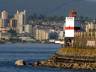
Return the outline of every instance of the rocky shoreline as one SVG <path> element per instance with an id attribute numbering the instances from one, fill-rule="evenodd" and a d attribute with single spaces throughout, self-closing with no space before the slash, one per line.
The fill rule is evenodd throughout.
<path id="1" fill-rule="evenodd" d="M 67 48 L 62 48 L 60 49 L 51 57 L 47 60 L 34 62 L 35 63 L 27 63 L 26 61 L 20 60 L 18 60 L 14 63 L 18 66 L 31 65 L 32 66 L 39 67 L 37 66 L 44 67 L 53 67 L 62 68 L 77 69 L 85 69 L 96 70 L 96 56 L 95 52 L 96 54 L 96 49 L 82 49 L 84 50 L 77 48 L 79 49 L 72 48 L 66 49 Z M 75 51 L 73 50 L 75 49 Z"/>
<path id="2" fill-rule="evenodd" d="M 96 62 L 95 61 L 93 62 L 88 61 L 90 62 L 88 62 L 84 61 L 86 62 L 82 61 L 84 62 L 80 61 L 76 61 L 70 60 L 64 59 L 66 60 L 62 59 L 65 61 L 61 62 L 58 62 L 54 56 L 52 58 L 45 61 L 39 61 L 32 64 L 34 66 L 38 66 L 51 67 L 64 68 L 77 69 L 85 69 L 96 70 Z"/>
<path id="3" fill-rule="evenodd" d="M 51 67 L 66 68 L 75 69 L 85 69 L 96 70 L 96 49 L 95 48 L 93 49 L 88 48 L 86 49 L 82 48 L 84 49 L 80 48 L 61 48 L 53 55 L 55 56 L 53 56 L 47 60 L 45 61 L 39 61 L 32 64 L 34 66 L 42 66 L 46 67 L 44 66 Z"/>

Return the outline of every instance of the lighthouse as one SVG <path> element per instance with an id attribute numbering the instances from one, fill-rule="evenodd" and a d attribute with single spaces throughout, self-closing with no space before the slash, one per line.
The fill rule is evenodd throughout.
<path id="1" fill-rule="evenodd" d="M 69 16 L 65 18 L 64 29 L 64 37 L 65 45 L 63 46 L 68 47 L 72 47 L 73 46 L 74 32 L 78 30 L 80 30 L 79 23 L 77 26 L 76 22 L 77 23 L 76 19 L 77 15 L 77 12 L 75 10 L 71 10 L 68 15 Z"/>

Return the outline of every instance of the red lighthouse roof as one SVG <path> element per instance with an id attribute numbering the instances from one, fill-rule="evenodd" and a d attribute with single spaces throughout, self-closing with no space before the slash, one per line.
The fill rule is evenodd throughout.
<path id="1" fill-rule="evenodd" d="M 71 17 L 76 17 L 77 16 L 77 12 L 74 10 L 72 10 L 70 11 L 68 16 Z"/>

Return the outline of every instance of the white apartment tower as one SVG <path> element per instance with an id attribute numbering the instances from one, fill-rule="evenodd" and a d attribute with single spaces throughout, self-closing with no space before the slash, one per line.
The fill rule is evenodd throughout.
<path id="1" fill-rule="evenodd" d="M 23 33 L 24 31 L 24 26 L 26 23 L 26 11 L 25 10 L 20 12 L 18 10 L 15 16 L 16 21 L 17 19 L 17 32 L 19 33 Z"/>
<path id="2" fill-rule="evenodd" d="M 4 9 L 1 13 L 1 18 L 4 19 L 8 19 L 8 12 L 5 10 Z"/>
<path id="3" fill-rule="evenodd" d="M 1 25 L 5 28 L 8 27 L 8 12 L 5 10 L 4 9 L 1 13 L 1 18 L 3 23 L 2 24 L 4 25 Z"/>

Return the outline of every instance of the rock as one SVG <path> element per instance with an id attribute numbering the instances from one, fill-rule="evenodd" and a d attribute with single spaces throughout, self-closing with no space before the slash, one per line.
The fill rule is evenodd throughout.
<path id="1" fill-rule="evenodd" d="M 45 64 L 45 61 L 43 61 L 39 62 L 43 65 Z"/>
<path id="2" fill-rule="evenodd" d="M 19 66 L 23 66 L 27 64 L 26 63 L 24 60 L 16 60 L 15 65 Z"/>
<path id="3" fill-rule="evenodd" d="M 40 66 L 41 64 L 41 62 L 39 61 L 35 62 L 31 65 L 34 66 Z"/>

